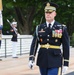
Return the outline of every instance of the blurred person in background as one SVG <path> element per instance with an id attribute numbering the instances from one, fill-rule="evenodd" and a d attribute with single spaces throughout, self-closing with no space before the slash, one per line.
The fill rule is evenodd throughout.
<path id="1" fill-rule="evenodd" d="M 2 37 L 2 30 L 3 26 L 0 26 L 0 47 L 1 49 L 1 45 Z M 2 61 L 1 57 L 0 60 L 1 61 Z"/>
<path id="2" fill-rule="evenodd" d="M 11 40 L 12 42 L 12 57 L 14 58 L 18 58 L 17 55 L 17 36 L 18 34 L 16 26 L 17 28 L 17 22 L 14 20 L 11 25 L 11 31 L 10 29 L 12 36 Z"/>

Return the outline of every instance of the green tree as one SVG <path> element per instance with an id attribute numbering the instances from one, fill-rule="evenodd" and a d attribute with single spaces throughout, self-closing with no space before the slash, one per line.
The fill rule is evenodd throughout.
<path id="1" fill-rule="evenodd" d="M 6 6 L 4 5 L 5 6 L 4 9 L 4 10 L 7 9 L 8 11 L 6 13 L 8 13 L 7 17 L 5 18 L 9 18 L 11 20 L 13 18 L 15 18 L 17 20 L 18 24 L 18 29 L 21 34 L 31 34 L 31 33 L 33 30 L 33 25 L 35 27 L 38 23 L 39 25 L 39 22 L 41 18 L 42 14 L 41 13 L 43 9 L 42 8 L 43 5 L 41 5 L 45 2 L 42 1 L 42 2 L 38 0 L 26 0 L 28 1 L 22 0 L 16 0 L 16 2 L 12 1 L 7 2 L 9 1 L 7 0 L 5 0 Z M 4 12 L 4 16 L 5 14 Z M 36 19 L 38 20 L 35 20 Z"/>
<path id="2" fill-rule="evenodd" d="M 21 35 L 22 34 L 32 34 L 35 29 L 36 25 L 40 24 L 41 18 L 43 23 L 44 21 L 45 23 L 44 12 L 44 7 L 43 3 L 47 1 L 45 0 L 26 0 L 28 1 L 22 0 L 3 0 L 3 10 L 4 24 L 4 29 L 8 29 L 8 23 L 6 21 L 7 17 L 11 22 L 14 17 L 17 21 L 18 23 L 18 29 Z M 72 35 L 73 31 L 74 33 L 73 27 L 74 29 L 74 24 L 73 26 L 74 22 L 74 15 L 73 11 L 74 13 L 73 7 L 74 9 L 74 0 L 46 0 L 49 1 L 54 2 L 58 4 L 59 6 L 58 10 L 57 11 L 57 15 L 56 20 L 62 23 L 63 24 L 67 25 L 68 29 L 69 35 Z"/>

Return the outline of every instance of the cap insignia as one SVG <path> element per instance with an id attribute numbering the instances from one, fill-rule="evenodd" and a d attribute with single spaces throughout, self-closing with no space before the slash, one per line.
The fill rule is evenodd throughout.
<path id="1" fill-rule="evenodd" d="M 50 2 L 49 4 L 48 2 L 46 6 L 50 6 Z"/>

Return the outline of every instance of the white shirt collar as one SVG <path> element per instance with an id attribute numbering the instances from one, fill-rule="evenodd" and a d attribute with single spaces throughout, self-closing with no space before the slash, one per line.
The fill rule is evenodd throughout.
<path id="1" fill-rule="evenodd" d="M 55 21 L 54 19 L 50 24 L 51 24 L 51 29 Z M 49 27 L 49 22 L 46 21 L 47 27 Z"/>

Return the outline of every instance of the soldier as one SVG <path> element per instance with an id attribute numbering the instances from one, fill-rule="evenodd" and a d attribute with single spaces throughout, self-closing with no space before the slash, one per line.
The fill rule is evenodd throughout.
<path id="1" fill-rule="evenodd" d="M 2 12 L 3 8 L 2 7 L 2 0 L 0 0 L 0 49 L 1 47 L 1 46 L 2 34 L 3 23 Z M 1 62 L 3 60 L 1 59 L 0 59 Z"/>
<path id="2" fill-rule="evenodd" d="M 17 28 L 17 22 L 13 21 L 15 22 L 12 22 L 11 27 L 12 25 L 11 31 L 12 35 L 13 35 L 11 40 L 12 42 L 12 57 L 14 58 L 18 58 L 17 55 L 17 31 L 16 26 Z"/>
<path id="3" fill-rule="evenodd" d="M 3 26 L 0 26 L 0 47 L 1 49 L 1 45 L 2 35 L 2 30 Z M 1 62 L 3 60 L 1 59 L 0 59 Z"/>
<path id="4" fill-rule="evenodd" d="M 0 27 L 0 47 L 1 49 L 1 45 L 2 35 L 2 29 Z"/>
<path id="5" fill-rule="evenodd" d="M 66 73 L 67 70 L 69 65 L 69 37 L 67 32 L 67 28 L 66 26 L 59 23 L 60 22 L 55 21 L 56 12 L 56 8 L 59 6 L 56 4 L 51 2 L 47 2 L 44 10 L 45 12 L 45 16 L 46 22 L 42 24 L 40 24 L 40 25 L 36 27 L 36 31 L 35 31 L 33 40 L 31 46 L 29 60 L 29 67 L 32 68 L 34 63 L 35 57 L 37 50 L 39 44 L 40 44 L 40 48 L 38 54 L 37 60 L 37 64 L 39 67 L 41 75 L 62 75 L 62 73 Z M 61 49 L 60 45 L 61 46 L 62 44 L 62 51 Z"/>

